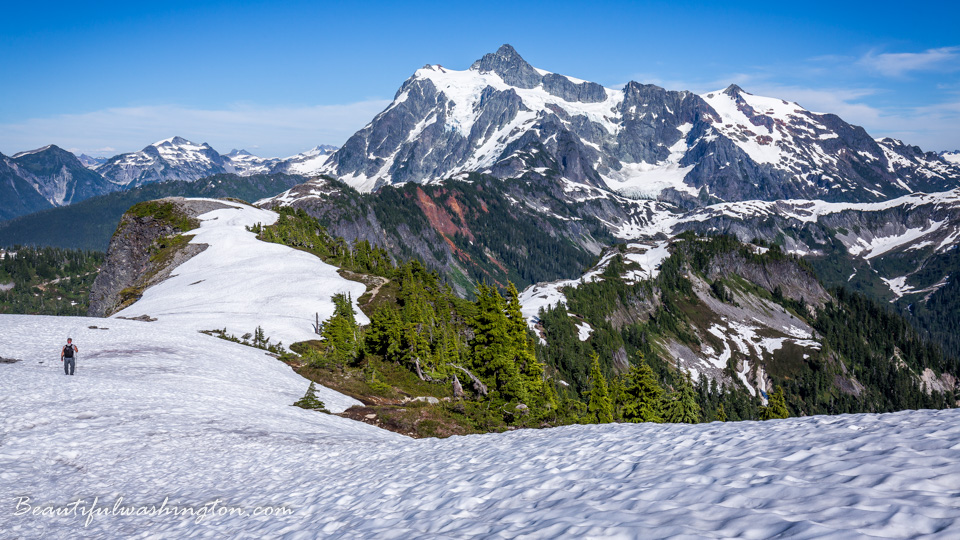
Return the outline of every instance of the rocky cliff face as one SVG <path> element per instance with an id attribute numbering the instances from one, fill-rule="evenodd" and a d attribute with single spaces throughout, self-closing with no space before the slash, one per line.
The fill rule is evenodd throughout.
<path id="1" fill-rule="evenodd" d="M 576 275 L 591 264 L 604 247 L 615 241 L 609 223 L 628 223 L 636 227 L 649 226 L 668 212 L 666 205 L 658 202 L 630 200 L 604 189 L 582 184 L 565 186 L 552 175 L 530 174 L 522 180 L 501 180 L 489 175 L 471 174 L 458 181 L 441 184 L 392 186 L 373 193 L 363 194 L 331 179 L 315 179 L 272 198 L 259 201 L 258 205 L 269 208 L 286 205 L 302 209 L 315 217 L 334 234 L 350 241 L 366 240 L 387 250 L 399 259 L 417 258 L 446 277 L 460 293 L 469 292 L 477 281 L 505 285 L 508 279 L 519 286 Z"/>
<path id="2" fill-rule="evenodd" d="M 189 237 L 182 234 L 199 225 L 195 217 L 206 212 L 228 206 L 212 201 L 189 200 L 175 197 L 136 204 L 124 215 L 108 249 L 107 258 L 91 289 L 89 316 L 107 317 L 136 301 L 145 289 L 166 279 L 179 265 L 205 249 L 205 245 L 189 244 Z"/>
<path id="3" fill-rule="evenodd" d="M 927 296 L 945 285 L 957 269 L 952 261 L 960 234 L 960 192 L 953 192 L 911 195 L 880 203 L 849 205 L 794 200 L 768 203 L 756 201 L 718 205 L 704 208 L 680 218 L 667 232 L 693 231 L 702 234 L 727 233 L 745 241 L 757 238 L 772 243 L 778 243 L 789 253 L 806 256 L 817 269 L 821 278 L 830 286 L 843 286 L 866 293 L 876 298 L 908 304 L 925 301 Z"/>

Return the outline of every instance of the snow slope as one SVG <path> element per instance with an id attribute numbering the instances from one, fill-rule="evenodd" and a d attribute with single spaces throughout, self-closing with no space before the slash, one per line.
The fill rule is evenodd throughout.
<path id="1" fill-rule="evenodd" d="M 146 314 L 159 320 L 154 324 L 199 331 L 226 328 L 228 333 L 240 336 L 261 326 L 274 344 L 281 340 L 285 345 L 317 338 L 312 327 L 318 312 L 321 322 L 333 314 L 332 295 L 347 292 L 355 300 L 366 291 L 365 285 L 339 277 L 336 268 L 309 254 L 281 245 L 259 241 L 246 227 L 261 223 L 265 225 L 273 224 L 279 216 L 274 212 L 236 203 L 216 201 L 231 207 L 209 212 L 200 216 L 201 228 L 186 233 L 194 235 L 191 243 L 209 245 L 204 251 L 176 268 L 169 279 L 146 290 L 139 301 L 117 313 L 113 317 L 135 317 Z M 358 322 L 366 325 L 369 321 L 354 303 Z"/>
<path id="2" fill-rule="evenodd" d="M 297 174 L 305 176 L 314 176 L 320 173 L 324 165 L 336 148 L 328 145 L 319 145 L 309 150 L 282 160 L 284 171 L 290 174 Z"/>
<path id="3" fill-rule="evenodd" d="M 147 313 L 160 319 L 151 323 L 131 320 L 0 315 L 0 357 L 20 361 L 0 364 L 0 463 L 1 537 L 71 539 L 79 537 L 140 538 L 508 538 L 901 537 L 956 538 L 960 531 L 960 411 L 921 411 L 688 426 L 636 424 L 570 427 L 444 439 L 412 440 L 368 425 L 290 406 L 306 391 L 307 381 L 261 351 L 197 333 L 214 321 L 234 332 L 258 323 L 287 343 L 297 339 L 305 321 L 279 317 L 299 309 L 297 291 L 320 289 L 309 305 L 323 304 L 337 282 L 320 263 L 299 259 L 308 255 L 255 240 L 244 225 L 276 219 L 274 213 L 239 205 L 206 213 L 194 239 L 211 247 L 175 270 L 178 275 L 147 291 L 131 314 Z M 77 376 L 64 376 L 57 354 L 67 335 L 80 347 Z M 322 387 L 318 397 L 338 412 L 357 402 Z M 112 509 L 160 507 L 166 501 L 167 514 L 117 515 Z M 259 507 L 285 508 L 283 516 L 244 516 Z M 637 262 L 655 272 L 658 248 Z"/>
<path id="4" fill-rule="evenodd" d="M 16 364 L 0 364 L 0 493 L 7 510 L 0 513 L 0 529 L 8 536 L 28 538 L 126 537 L 363 538 L 652 538 L 703 537 L 786 538 L 955 537 L 960 531 L 960 411 L 925 411 L 686 426 L 637 424 L 568 427 L 446 439 L 412 440 L 359 423 L 289 406 L 307 387 L 289 368 L 255 350 L 206 336 L 134 321 L 20 316 L 1 316 L 0 356 L 23 359 Z M 147 515 L 136 516 L 94 515 L 42 516 L 16 515 L 17 507 L 65 506 L 81 498 L 88 509 L 96 496 L 98 508 L 112 509 L 119 496 L 122 506 L 158 505 L 198 508 L 218 500 L 218 508 L 284 507 L 293 513 L 282 517 L 221 516 Z M 54 355 L 68 330 L 81 349 L 77 376 L 65 377 Z M 321 398 L 340 409 L 348 404 L 323 390 Z"/>

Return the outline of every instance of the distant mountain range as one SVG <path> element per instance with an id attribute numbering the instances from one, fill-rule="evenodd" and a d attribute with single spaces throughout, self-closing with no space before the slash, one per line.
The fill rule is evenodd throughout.
<path id="1" fill-rule="evenodd" d="M 104 178 L 100 174 L 85 167 L 76 156 L 54 145 L 39 149 L 20 153 L 10 157 L 0 154 L 0 221 L 46 209 L 66 205 L 97 195 L 114 191 L 119 188 Z"/>
<path id="2" fill-rule="evenodd" d="M 137 152 L 122 154 L 108 159 L 91 157 L 84 154 L 78 157 L 54 145 L 19 153 L 10 158 L 0 154 L 0 221 L 55 207 L 65 206 L 92 197 L 157 182 L 174 181 L 193 181 L 217 174 L 235 174 L 241 176 L 269 174 L 292 174 L 307 176 L 315 175 L 336 147 L 322 145 L 300 154 L 286 158 L 261 158 L 242 150 L 234 150 L 227 154 L 221 155 L 206 143 L 197 144 L 180 137 L 173 137 L 152 144 Z"/>

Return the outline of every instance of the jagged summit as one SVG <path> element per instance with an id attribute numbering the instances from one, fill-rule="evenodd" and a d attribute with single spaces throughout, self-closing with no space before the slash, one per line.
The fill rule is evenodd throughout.
<path id="1" fill-rule="evenodd" d="M 182 137 L 178 136 L 174 136 L 154 143 L 149 146 L 177 145 L 194 145 L 196 144 Z"/>
<path id="2" fill-rule="evenodd" d="M 747 93 L 741 87 L 736 84 L 731 84 L 720 93 L 722 93 L 729 96 L 734 97 Z"/>
<path id="3" fill-rule="evenodd" d="M 498 74 L 507 84 L 521 88 L 533 88 L 540 84 L 542 76 L 537 70 L 523 59 L 511 45 L 505 43 L 494 53 L 487 54 L 472 64 L 470 70 L 482 72 L 492 72 Z"/>

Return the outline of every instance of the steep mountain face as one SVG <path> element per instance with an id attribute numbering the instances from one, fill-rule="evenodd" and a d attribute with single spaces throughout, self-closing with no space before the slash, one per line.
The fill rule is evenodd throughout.
<path id="1" fill-rule="evenodd" d="M 6 220 L 52 207 L 51 203 L 47 200 L 31 185 L 23 178 L 13 166 L 10 158 L 0 153 L 0 220 Z"/>
<path id="2" fill-rule="evenodd" d="M 830 287 L 843 287 L 892 304 L 938 342 L 949 354 L 960 355 L 960 341 L 954 337 L 960 318 L 950 299 L 960 282 L 960 254 L 957 247 L 960 236 L 960 189 L 947 192 L 930 194 L 918 193 L 876 203 L 828 203 L 821 201 L 788 200 L 771 202 L 751 201 L 713 205 L 657 222 L 654 226 L 631 231 L 641 237 L 653 234 L 675 235 L 687 231 L 703 234 L 729 233 L 744 241 L 757 239 L 769 244 L 778 244 L 788 253 L 804 256 L 816 270 L 819 277 Z"/>
<path id="3" fill-rule="evenodd" d="M 815 198 L 831 201 L 875 201 L 920 190 L 941 191 L 953 187 L 960 178 L 960 168 L 944 158 L 892 140 L 875 141 L 861 128 L 848 124 L 835 115 L 809 112 L 795 103 L 752 95 L 735 86 L 701 96 L 633 82 L 618 90 L 533 68 L 509 44 L 485 56 L 463 72 L 436 65 L 424 66 L 402 85 L 391 105 L 331 156 L 323 170 L 363 192 L 394 183 L 438 181 L 467 172 L 482 172 L 506 179 L 551 169 L 562 179 L 613 190 L 629 196 L 656 197 L 690 206 L 725 201 Z"/>
<path id="4" fill-rule="evenodd" d="M 580 358 L 596 352 L 615 374 L 629 370 L 631 359 L 641 354 L 653 365 L 673 365 L 702 378 L 702 386 L 741 387 L 764 400 L 777 384 L 787 389 L 795 406 L 809 415 L 849 407 L 878 411 L 897 406 L 890 382 L 896 379 L 918 396 L 933 390 L 951 394 L 958 389 L 955 373 L 960 365 L 954 358 L 926 361 L 932 357 L 906 322 L 863 300 L 832 296 L 820 283 L 810 266 L 777 249 L 739 242 L 728 236 L 708 238 L 687 235 L 668 241 L 629 243 L 607 251 L 598 264 L 577 279 L 537 284 L 520 294 L 525 318 L 540 337 L 539 353 L 572 385 L 583 390 L 590 386 Z M 873 335 L 868 343 L 850 342 L 862 329 L 848 329 L 855 320 L 872 326 L 889 328 L 889 335 Z"/>
<path id="5" fill-rule="evenodd" d="M 470 293 L 478 281 L 505 286 L 508 279 L 520 285 L 572 275 L 590 263 L 614 239 L 603 219 L 619 222 L 631 221 L 648 226 L 666 211 L 661 203 L 650 201 L 632 201 L 600 189 L 584 185 L 566 192 L 553 178 L 534 178 L 524 181 L 503 181 L 489 175 L 471 174 L 458 181 L 435 185 L 407 184 L 364 194 L 332 179 L 318 178 L 256 204 L 263 207 L 291 206 L 305 211 L 316 218 L 335 235 L 351 241 L 366 240 L 385 249 L 399 259 L 416 258 L 442 272 L 459 293 Z"/>
<path id="6" fill-rule="evenodd" d="M 75 155 L 54 145 L 50 145 L 41 149 L 15 154 L 12 159 L 12 165 L 24 179 L 28 182 L 46 199 L 54 206 L 63 206 L 116 189 L 96 173 L 86 168 Z"/>
<path id="7" fill-rule="evenodd" d="M 39 149 L 16 154 L 12 158 L 0 155 L 0 189 L 3 193 L 0 199 L 0 219 L 9 219 L 48 208 L 63 206 L 117 189 L 96 173 L 85 167 L 76 156 L 53 145 Z"/>

